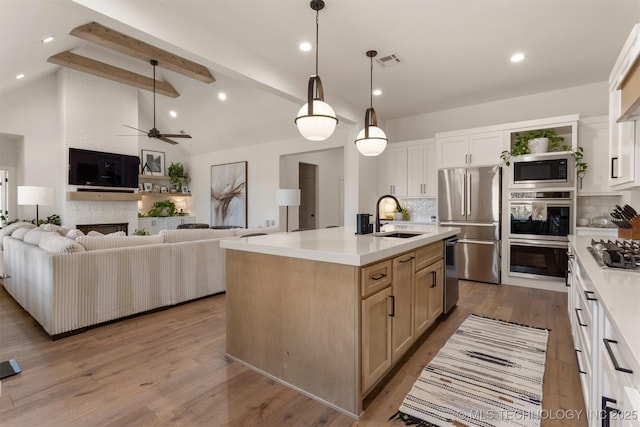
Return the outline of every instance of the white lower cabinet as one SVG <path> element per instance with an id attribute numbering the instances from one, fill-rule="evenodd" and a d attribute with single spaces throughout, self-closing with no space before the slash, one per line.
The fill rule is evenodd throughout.
<path id="1" fill-rule="evenodd" d="M 575 249 L 569 248 L 568 281 L 569 290 L 568 300 L 571 329 L 588 422 L 590 427 L 627 426 L 640 426 L 640 366 L 635 365 L 634 357 L 629 347 L 621 338 L 612 319 L 612 315 L 599 300 L 595 286 L 578 257 L 574 255 Z"/>
<path id="2" fill-rule="evenodd" d="M 157 234 L 164 229 L 170 230 L 171 229 L 177 229 L 178 225 L 196 222 L 196 216 L 182 216 L 180 217 L 167 217 L 145 218 L 138 218 L 138 229 L 143 229 L 152 235 Z"/>

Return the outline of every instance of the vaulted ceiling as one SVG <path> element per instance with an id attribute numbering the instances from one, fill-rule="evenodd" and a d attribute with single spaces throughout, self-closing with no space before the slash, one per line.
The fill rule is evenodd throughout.
<path id="1" fill-rule="evenodd" d="M 640 21 L 640 0 L 326 0 L 326 8 L 320 12 L 319 73 L 324 84 L 326 99 L 340 116 L 342 127 L 361 122 L 369 102 L 369 61 L 364 52 L 375 48 L 381 56 L 396 54 L 401 62 L 386 66 L 374 65 L 374 85 L 384 92 L 373 100 L 380 121 L 590 83 L 605 81 L 631 26 Z M 73 28 L 93 21 L 206 66 L 217 80 L 209 85 L 168 70 L 158 69 L 158 78 L 171 84 L 182 95 L 176 98 L 158 97 L 159 128 L 172 131 L 185 130 L 195 138 L 180 145 L 191 154 L 298 136 L 292 120 L 305 98 L 308 76 L 314 72 L 314 52 L 300 52 L 298 43 L 315 39 L 315 14 L 306 0 L 0 0 L 0 95 L 56 70 L 60 66 L 46 62 L 49 56 L 67 50 L 144 75 L 151 76 L 151 65 L 69 35 Z M 140 128 L 150 128 L 152 94 L 140 90 Z M 521 64 L 511 64 L 508 57 L 519 50 L 528 56 Z M 39 42 L 47 35 L 57 36 L 51 44 Z M 178 112 L 178 118 L 168 118 L 170 108 Z M 227 101 L 218 100 L 218 92 L 226 92 Z M 14 79 L 21 72 L 26 78 Z"/>

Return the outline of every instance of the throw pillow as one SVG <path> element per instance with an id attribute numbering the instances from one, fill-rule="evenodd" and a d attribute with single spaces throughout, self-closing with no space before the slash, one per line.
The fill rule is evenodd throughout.
<path id="1" fill-rule="evenodd" d="M 81 230 L 77 229 L 72 229 L 70 230 L 69 230 L 65 237 L 73 239 L 77 239 L 75 238 L 86 235 Z"/>
<path id="2" fill-rule="evenodd" d="M 8 225 L 1 229 L 0 230 L 0 251 L 3 250 L 3 245 L 2 241 L 4 236 L 11 236 L 14 231 L 19 228 L 23 228 L 32 229 L 36 227 L 34 224 L 27 222 L 17 222 Z"/>
<path id="3" fill-rule="evenodd" d="M 24 237 L 29 230 L 30 232 L 30 228 L 22 227 L 17 229 L 11 234 L 11 238 L 12 237 L 19 240 L 24 240 Z"/>
<path id="4" fill-rule="evenodd" d="M 123 231 L 116 231 L 118 232 L 114 232 L 105 234 L 105 236 L 112 236 L 110 237 L 119 236 L 126 236 L 126 233 Z"/>
<path id="5" fill-rule="evenodd" d="M 58 225 L 47 223 L 46 224 L 42 224 L 41 223 L 40 228 L 45 231 L 54 231 L 58 232 L 61 236 L 65 236 L 69 230 L 67 227 L 65 227 Z"/>
<path id="6" fill-rule="evenodd" d="M 97 237 L 104 236 L 104 234 L 96 231 L 95 230 L 91 230 L 85 235 L 90 236 Z"/>
<path id="7" fill-rule="evenodd" d="M 43 236 L 39 243 L 39 247 L 49 252 L 56 253 L 66 254 L 85 251 L 84 247 L 73 240 L 59 235 L 58 233 L 52 232 L 47 235 Z"/>
<path id="8" fill-rule="evenodd" d="M 24 242 L 38 246 L 40 242 L 43 237 L 47 235 L 50 235 L 54 233 L 59 236 L 58 232 L 50 231 L 45 231 L 38 228 L 34 228 L 27 232 L 24 237 Z"/>

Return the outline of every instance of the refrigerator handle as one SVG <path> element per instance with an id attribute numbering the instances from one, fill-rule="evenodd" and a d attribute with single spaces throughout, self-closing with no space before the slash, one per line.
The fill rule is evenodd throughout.
<path id="1" fill-rule="evenodd" d="M 466 213 L 467 215 L 471 215 L 471 197 L 472 190 L 471 192 L 472 186 L 472 175 L 469 173 L 467 173 L 466 198 L 467 196 L 466 205 Z"/>
<path id="2" fill-rule="evenodd" d="M 466 206 L 467 180 L 467 176 L 466 171 L 464 175 L 464 180 L 461 185 L 461 194 L 462 198 L 461 205 L 461 215 L 464 216 L 466 215 Z"/>

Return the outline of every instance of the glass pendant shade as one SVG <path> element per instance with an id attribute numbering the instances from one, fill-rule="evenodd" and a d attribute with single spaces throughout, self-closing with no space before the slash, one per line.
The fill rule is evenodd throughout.
<path id="1" fill-rule="evenodd" d="M 365 138 L 365 129 L 363 129 L 359 132 L 355 141 L 358 151 L 365 156 L 376 156 L 381 154 L 385 150 L 388 140 L 383 130 L 375 126 L 368 126 L 368 138 Z"/>
<path id="2" fill-rule="evenodd" d="M 338 121 L 334 111 L 330 105 L 320 100 L 313 100 L 312 114 L 309 114 L 309 103 L 307 103 L 300 109 L 296 118 L 295 122 L 299 131 L 304 138 L 313 141 L 322 141 L 331 136 L 335 129 Z"/>

